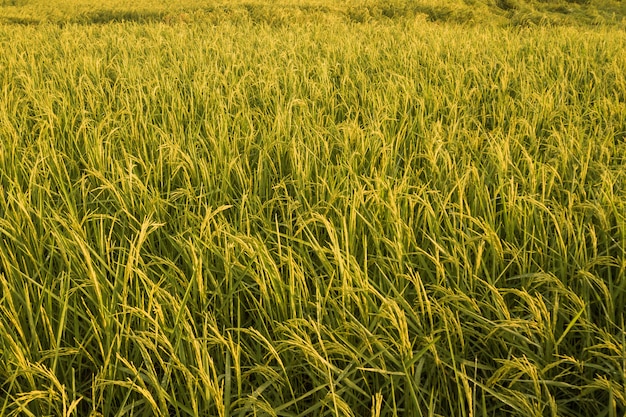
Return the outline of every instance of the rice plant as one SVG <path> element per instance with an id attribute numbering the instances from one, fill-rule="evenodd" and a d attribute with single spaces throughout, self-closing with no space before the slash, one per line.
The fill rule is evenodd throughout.
<path id="1" fill-rule="evenodd" d="M 205 10 L 174 21 L 164 17 L 99 24 L 74 22 L 0 26 L 0 416 L 205 416 L 364 416 L 620 416 L 626 412 L 626 37 L 620 28 L 575 26 L 521 29 L 508 26 L 443 24 L 401 14 L 357 21 L 336 6 L 322 3 L 269 18 L 262 4 L 225 10 L 221 21 Z"/>

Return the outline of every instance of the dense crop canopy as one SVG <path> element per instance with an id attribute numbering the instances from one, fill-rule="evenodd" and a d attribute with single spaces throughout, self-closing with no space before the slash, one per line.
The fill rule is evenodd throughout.
<path id="1" fill-rule="evenodd" d="M 213 21 L 0 26 L 0 415 L 173 415 L 538 416 L 622 415 L 626 409 L 626 167 L 626 34 L 618 28 L 518 29 L 429 23 L 424 19 L 372 20 L 361 24 L 330 18 L 315 24 L 257 24 L 249 19 Z"/>

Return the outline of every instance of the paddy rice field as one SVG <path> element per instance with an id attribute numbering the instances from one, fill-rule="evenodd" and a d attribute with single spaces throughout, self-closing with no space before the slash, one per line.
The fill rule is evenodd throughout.
<path id="1" fill-rule="evenodd" d="M 619 417 L 626 412 L 626 7 L 620 1 L 553 2 L 491 1 L 260 1 L 219 3 L 200 0 L 117 2 L 15 0 L 0 2 L 0 416 L 586 416 Z"/>

